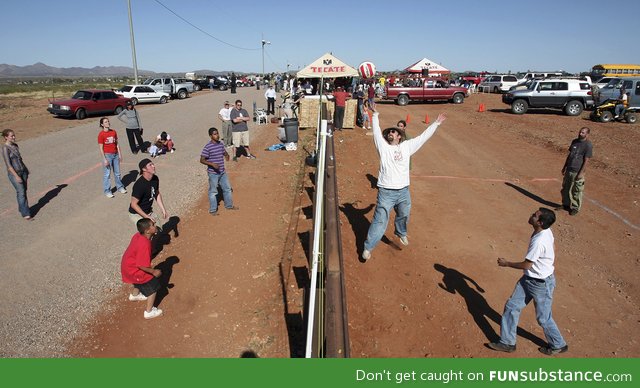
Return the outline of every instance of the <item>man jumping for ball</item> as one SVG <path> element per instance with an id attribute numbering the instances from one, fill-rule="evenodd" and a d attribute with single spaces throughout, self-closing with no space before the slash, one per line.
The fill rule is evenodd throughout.
<path id="1" fill-rule="evenodd" d="M 391 210 L 394 209 L 396 213 L 394 224 L 395 234 L 403 245 L 408 246 L 407 227 L 411 206 L 411 201 L 409 189 L 410 179 L 409 173 L 410 163 L 410 156 L 419 150 L 422 146 L 435 132 L 437 128 L 446 118 L 445 114 L 440 114 L 435 122 L 428 127 L 422 134 L 407 141 L 404 130 L 396 127 L 388 128 L 381 132 L 378 113 L 373 109 L 372 121 L 374 142 L 380 158 L 380 165 L 377 184 L 378 190 L 377 202 L 373 219 L 369 228 L 361 258 L 366 261 L 371 258 L 371 253 L 384 234 L 390 217 Z"/>

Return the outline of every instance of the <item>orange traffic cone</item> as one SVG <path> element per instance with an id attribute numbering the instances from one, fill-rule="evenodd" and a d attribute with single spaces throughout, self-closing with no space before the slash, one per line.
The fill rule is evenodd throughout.
<path id="1" fill-rule="evenodd" d="M 429 124 L 430 120 L 429 121 L 429 117 L 427 113 L 425 116 L 425 124 Z"/>
<path id="2" fill-rule="evenodd" d="M 478 112 L 485 112 L 485 107 L 484 103 L 482 103 L 479 105 Z"/>
<path id="3" fill-rule="evenodd" d="M 410 114 L 407 114 L 405 121 L 407 124 L 410 123 Z"/>

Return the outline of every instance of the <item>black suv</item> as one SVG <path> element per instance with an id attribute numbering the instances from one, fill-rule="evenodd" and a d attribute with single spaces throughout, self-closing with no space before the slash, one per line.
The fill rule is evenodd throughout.
<path id="1" fill-rule="evenodd" d="M 568 78 L 547 78 L 539 80 L 534 80 L 527 89 L 512 91 L 502 96 L 502 101 L 507 104 L 511 105 L 511 111 L 515 114 L 525 114 L 529 108 L 554 108 L 563 109 L 566 114 L 570 116 L 576 116 L 581 114 L 584 108 L 588 108 L 594 106 L 594 101 L 591 89 L 591 85 L 586 81 L 578 79 Z"/>

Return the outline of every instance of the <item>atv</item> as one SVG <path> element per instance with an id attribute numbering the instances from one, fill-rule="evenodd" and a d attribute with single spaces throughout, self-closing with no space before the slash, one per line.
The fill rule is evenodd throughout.
<path id="1" fill-rule="evenodd" d="M 615 107 L 620 101 L 616 99 L 608 99 L 596 107 L 590 116 L 591 120 L 595 121 L 599 121 L 604 123 L 624 119 L 628 123 L 632 124 L 636 122 L 638 118 L 640 107 L 629 107 L 624 109 L 622 113 L 618 119 L 615 118 Z"/>

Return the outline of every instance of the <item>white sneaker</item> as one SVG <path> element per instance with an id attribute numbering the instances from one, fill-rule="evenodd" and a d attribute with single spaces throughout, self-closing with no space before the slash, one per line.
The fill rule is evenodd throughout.
<path id="1" fill-rule="evenodd" d="M 371 252 L 369 250 L 365 249 L 362 253 L 362 259 L 366 261 L 370 259 L 371 257 Z"/>
<path id="2" fill-rule="evenodd" d="M 144 311 L 144 318 L 147 319 L 152 319 L 162 315 L 163 311 L 162 310 L 155 307 L 154 306 L 150 312 Z"/>
<path id="3" fill-rule="evenodd" d="M 106 193 L 105 192 L 105 196 L 109 198 L 114 198 L 114 194 L 110 192 Z"/>
<path id="4" fill-rule="evenodd" d="M 123 187 L 118 190 L 118 191 L 123 194 L 126 194 L 127 192 L 127 190 Z"/>
<path id="5" fill-rule="evenodd" d="M 129 301 L 142 301 L 147 300 L 147 297 L 145 296 L 141 293 L 140 293 L 136 295 L 130 294 L 129 295 Z"/>
<path id="6" fill-rule="evenodd" d="M 400 243 L 401 241 L 402 245 L 407 246 L 409 245 L 409 241 L 407 237 L 408 236 L 401 236 L 400 239 Z"/>

